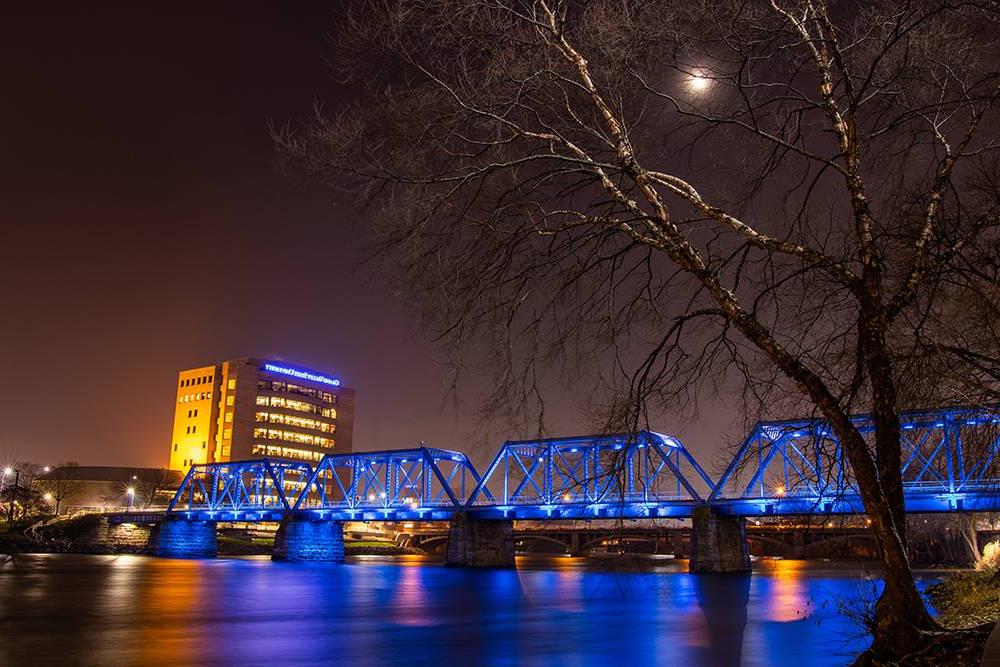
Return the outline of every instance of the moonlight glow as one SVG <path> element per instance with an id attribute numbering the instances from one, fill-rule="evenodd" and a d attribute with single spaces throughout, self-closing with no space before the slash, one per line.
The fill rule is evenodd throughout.
<path id="1" fill-rule="evenodd" d="M 710 84 L 710 80 L 705 76 L 698 74 L 694 74 L 689 79 L 688 84 L 692 90 L 700 92 L 706 90 Z"/>

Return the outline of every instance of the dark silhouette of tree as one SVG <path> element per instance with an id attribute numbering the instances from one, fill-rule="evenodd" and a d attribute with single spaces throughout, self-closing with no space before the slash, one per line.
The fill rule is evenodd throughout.
<path id="1" fill-rule="evenodd" d="M 145 509 L 156 503 L 158 496 L 169 489 L 172 477 L 169 470 L 165 469 L 145 469 L 138 473 L 136 477 L 135 487 L 141 508 Z"/>
<path id="2" fill-rule="evenodd" d="M 935 397 L 946 403 L 980 404 L 995 395 L 1000 373 L 995 343 L 976 329 L 1000 313 L 1000 159 L 997 140 L 1000 75 L 997 14 L 993 3 L 897 2 L 831 7 L 821 0 L 651 2 L 530 0 L 373 1 L 355 3 L 339 38 L 337 62 L 348 81 L 361 91 L 355 104 L 330 118 L 320 109 L 310 123 L 276 133 L 287 162 L 360 196 L 380 255 L 424 311 L 427 325 L 462 367 L 486 365 L 497 372 L 491 407 L 501 416 L 531 415 L 542 432 L 547 373 L 597 391 L 609 430 L 635 429 L 648 423 L 648 411 L 689 401 L 701 389 L 742 383 L 747 414 L 816 416 L 828 422 L 851 466 L 880 550 L 886 585 L 876 607 L 871 657 L 888 661 L 915 648 L 935 627 L 915 586 L 906 553 L 899 412 Z M 865 438 L 848 417 L 858 411 L 872 414 L 875 435 Z"/>
<path id="3" fill-rule="evenodd" d="M 50 493 L 55 504 L 54 513 L 59 515 L 63 502 L 73 497 L 80 490 L 81 484 L 76 475 L 74 469 L 80 466 L 75 462 L 66 462 L 55 467 L 41 478 L 41 486 L 44 493 Z"/>

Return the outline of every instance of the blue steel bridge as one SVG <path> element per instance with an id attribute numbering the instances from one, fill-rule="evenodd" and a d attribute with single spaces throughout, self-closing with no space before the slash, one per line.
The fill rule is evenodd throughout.
<path id="1" fill-rule="evenodd" d="M 505 442 L 481 475 L 464 453 L 428 447 L 399 450 L 327 455 L 314 467 L 307 463 L 265 459 L 199 465 L 191 467 L 167 511 L 167 517 L 201 521 L 270 522 L 296 518 L 311 521 L 452 521 L 457 513 L 474 520 L 518 520 L 686 518 L 706 508 L 716 515 L 734 517 L 851 514 L 864 512 L 859 493 L 840 445 L 826 424 L 817 420 L 758 422 L 715 481 L 676 437 L 650 432 Z M 910 512 L 1000 511 L 1000 408 L 954 408 L 909 412 L 902 415 L 902 468 L 906 509 Z M 862 433 L 870 438 L 875 428 L 869 415 L 852 418 Z"/>

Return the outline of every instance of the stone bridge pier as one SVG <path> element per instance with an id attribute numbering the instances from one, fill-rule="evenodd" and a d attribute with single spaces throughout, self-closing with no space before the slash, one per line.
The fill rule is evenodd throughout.
<path id="1" fill-rule="evenodd" d="M 311 521 L 307 519 L 287 518 L 282 521 L 277 530 L 272 553 L 272 560 L 280 561 L 301 562 L 306 561 L 344 563 L 344 537 L 343 522 L 335 521 Z"/>
<path id="2" fill-rule="evenodd" d="M 157 556 L 179 558 L 215 558 L 217 554 L 216 521 L 178 519 L 166 517 L 150 530 L 149 551 Z"/>
<path id="3" fill-rule="evenodd" d="M 745 521 L 742 517 L 718 514 L 706 505 L 694 509 L 692 516 L 691 551 L 689 571 L 693 573 L 717 573 L 750 572 L 749 548 L 747 539 Z"/>
<path id="4" fill-rule="evenodd" d="M 450 523 L 445 560 L 445 566 L 488 567 L 515 567 L 515 560 L 513 520 L 488 520 L 471 518 L 464 512 L 456 512 Z"/>

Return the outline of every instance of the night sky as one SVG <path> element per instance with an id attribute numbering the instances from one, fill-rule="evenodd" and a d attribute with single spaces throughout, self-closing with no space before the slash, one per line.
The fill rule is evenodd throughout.
<path id="1" fill-rule="evenodd" d="M 45 7 L 14 15 L 0 9 L 0 257 L 2 264 L 0 350 L 0 460 L 146 466 L 166 466 L 177 370 L 242 356 L 281 359 L 334 374 L 357 391 L 355 448 L 368 450 L 409 446 L 422 439 L 436 446 L 472 451 L 479 462 L 505 438 L 524 435 L 479 422 L 474 388 L 457 408 L 444 400 L 446 377 L 426 336 L 417 329 L 418 312 L 390 293 L 385 279 L 360 261 L 366 238 L 363 219 L 335 195 L 279 173 L 268 126 L 307 116 L 315 99 L 332 108 L 349 98 L 325 61 L 336 57 L 325 36 L 336 31 L 340 10 L 335 2 L 161 3 L 155 9 L 107 7 L 97 9 Z M 703 412 L 694 425 L 664 414 L 659 429 L 677 434 L 709 465 L 730 420 Z M 574 411 L 579 397 L 568 392 L 548 407 L 554 431 L 567 434 L 588 430 Z"/>

